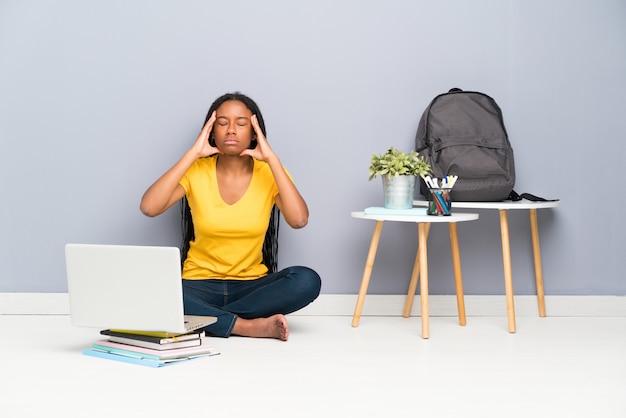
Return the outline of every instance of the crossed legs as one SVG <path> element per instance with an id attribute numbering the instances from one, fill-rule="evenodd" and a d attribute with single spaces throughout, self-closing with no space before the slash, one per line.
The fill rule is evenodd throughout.
<path id="1" fill-rule="evenodd" d="M 185 314 L 217 317 L 217 322 L 205 328 L 207 334 L 224 337 L 232 335 L 265 338 L 274 338 L 286 341 L 289 335 L 288 323 L 285 316 L 304 307 L 317 298 L 321 287 L 321 280 L 318 274 L 310 268 L 299 266 L 285 268 L 280 271 L 258 279 L 250 280 L 220 280 L 216 279 L 198 280 L 183 280 L 183 295 Z"/>

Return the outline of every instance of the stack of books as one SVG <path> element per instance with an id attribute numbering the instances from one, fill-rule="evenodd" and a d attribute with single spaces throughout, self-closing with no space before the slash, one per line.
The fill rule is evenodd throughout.
<path id="1" fill-rule="evenodd" d="M 107 329 L 99 332 L 108 338 L 96 341 L 91 347 L 82 351 L 85 355 L 153 367 L 161 367 L 195 359 L 220 354 L 204 342 L 204 331 L 196 331 L 184 334 L 175 334 L 163 332 L 137 331 Z"/>

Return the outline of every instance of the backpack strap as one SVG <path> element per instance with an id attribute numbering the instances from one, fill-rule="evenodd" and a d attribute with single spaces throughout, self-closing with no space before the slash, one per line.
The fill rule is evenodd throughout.
<path id="1" fill-rule="evenodd" d="M 533 195 L 529 193 L 522 193 L 521 195 L 517 194 L 513 189 L 505 201 L 506 200 L 517 201 L 524 199 L 531 201 L 544 201 L 542 202 L 551 201 L 558 201 L 561 199 L 547 199 Z"/>

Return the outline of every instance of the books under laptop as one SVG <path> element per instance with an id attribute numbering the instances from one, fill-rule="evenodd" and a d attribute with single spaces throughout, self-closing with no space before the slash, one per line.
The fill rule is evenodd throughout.
<path id="1" fill-rule="evenodd" d="M 148 332 L 164 336 L 185 334 L 202 328 L 217 321 L 217 317 L 184 315 L 180 258 L 180 250 L 173 247 L 85 244 L 70 243 L 65 246 L 66 269 L 69 295 L 71 321 L 74 326 Z"/>

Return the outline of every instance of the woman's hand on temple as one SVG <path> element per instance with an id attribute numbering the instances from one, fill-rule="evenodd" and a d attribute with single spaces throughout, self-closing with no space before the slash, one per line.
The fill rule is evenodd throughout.
<path id="1" fill-rule="evenodd" d="M 216 147 L 212 146 L 209 142 L 209 137 L 216 119 L 216 112 L 214 111 L 204 126 L 197 138 L 192 148 L 198 156 L 198 158 L 206 157 L 222 152 Z"/>
<path id="2" fill-rule="evenodd" d="M 251 119 L 251 123 L 254 130 L 256 136 L 257 146 L 253 149 L 247 149 L 241 152 L 240 156 L 245 156 L 247 155 L 253 157 L 258 160 L 267 162 L 270 157 L 274 155 L 274 153 L 266 139 L 261 129 L 257 119 L 256 115 L 252 115 Z"/>

